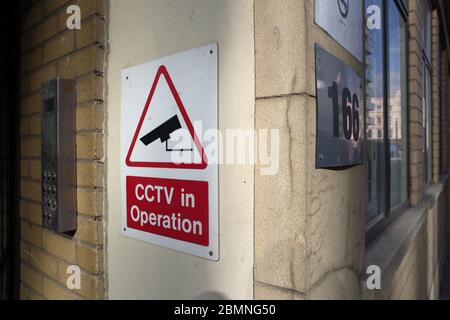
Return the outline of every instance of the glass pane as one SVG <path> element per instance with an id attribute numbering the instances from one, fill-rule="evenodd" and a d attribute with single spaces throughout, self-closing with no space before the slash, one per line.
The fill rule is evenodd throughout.
<path id="1" fill-rule="evenodd" d="M 389 28 L 388 32 L 389 38 L 389 59 L 388 63 L 389 69 L 389 106 L 388 111 L 389 131 L 392 132 L 392 137 L 389 137 L 390 163 L 390 196 L 391 208 L 395 207 L 403 202 L 407 201 L 407 175 L 408 166 L 407 161 L 408 157 L 407 140 L 407 99 L 406 95 L 407 91 L 406 62 L 406 24 L 397 7 L 394 0 L 389 0 Z"/>
<path id="2" fill-rule="evenodd" d="M 383 67 L 385 59 L 384 54 L 383 31 L 381 29 L 366 30 L 366 62 L 367 66 L 366 71 L 367 82 L 366 95 L 366 106 L 367 110 L 366 115 L 366 143 L 368 187 L 367 192 L 367 222 L 369 223 L 379 216 L 383 214 L 385 210 L 385 157 L 384 128 L 384 88 Z M 382 0 L 366 0 L 366 7 L 375 5 L 383 9 Z"/>

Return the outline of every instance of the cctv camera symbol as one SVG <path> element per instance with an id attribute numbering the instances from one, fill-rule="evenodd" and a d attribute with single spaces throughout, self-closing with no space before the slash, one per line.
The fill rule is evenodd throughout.
<path id="1" fill-rule="evenodd" d="M 170 149 L 168 146 L 168 142 L 170 139 L 170 134 L 182 128 L 182 127 L 177 115 L 176 115 L 171 118 L 144 136 L 140 139 L 143 144 L 147 146 L 159 139 L 160 139 L 161 143 L 166 143 L 166 151 L 191 151 L 194 149 Z"/>

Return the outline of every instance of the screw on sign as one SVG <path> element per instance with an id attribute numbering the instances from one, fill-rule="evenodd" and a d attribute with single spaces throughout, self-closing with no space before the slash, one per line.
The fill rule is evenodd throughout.
<path id="1" fill-rule="evenodd" d="M 349 11 L 349 0 L 337 0 L 338 4 L 339 10 L 343 18 L 347 18 Z"/>

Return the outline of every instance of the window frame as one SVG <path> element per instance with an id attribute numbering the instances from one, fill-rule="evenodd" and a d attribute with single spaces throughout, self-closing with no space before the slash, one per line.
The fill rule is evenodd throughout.
<path id="1" fill-rule="evenodd" d="M 407 150 L 406 154 L 407 172 L 406 182 L 407 184 L 407 200 L 391 208 L 391 197 L 390 193 L 391 189 L 390 147 L 389 124 L 389 104 L 390 98 L 389 91 L 390 87 L 389 72 L 389 1 L 394 1 L 398 10 L 400 16 L 404 19 L 406 35 L 405 43 L 406 49 L 405 60 L 406 66 L 406 79 L 409 84 L 409 56 L 408 51 L 410 34 L 408 25 L 409 23 L 409 17 L 406 0 L 382 0 L 383 4 L 382 13 L 383 39 L 383 53 L 385 58 L 383 62 L 383 110 L 384 124 L 383 128 L 385 144 L 384 149 L 385 153 L 384 157 L 385 169 L 384 176 L 385 189 L 384 212 L 365 225 L 366 245 L 368 245 L 375 239 L 410 206 L 411 177 L 410 170 L 410 143 L 409 134 L 410 126 L 409 97 L 409 85 L 406 86 L 406 130 L 407 134 L 406 139 Z"/>

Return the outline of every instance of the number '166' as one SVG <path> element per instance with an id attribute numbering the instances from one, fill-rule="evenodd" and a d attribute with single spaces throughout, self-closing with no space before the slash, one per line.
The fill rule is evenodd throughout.
<path id="1" fill-rule="evenodd" d="M 350 140 L 353 135 L 354 141 L 359 141 L 360 129 L 359 106 L 359 101 L 357 95 L 351 93 L 349 89 L 345 87 L 342 92 L 342 117 L 343 131 L 345 139 Z M 328 88 L 328 97 L 332 100 L 333 110 L 333 136 L 339 139 L 340 133 L 339 109 L 338 88 L 338 84 L 334 81 L 332 86 Z"/>

